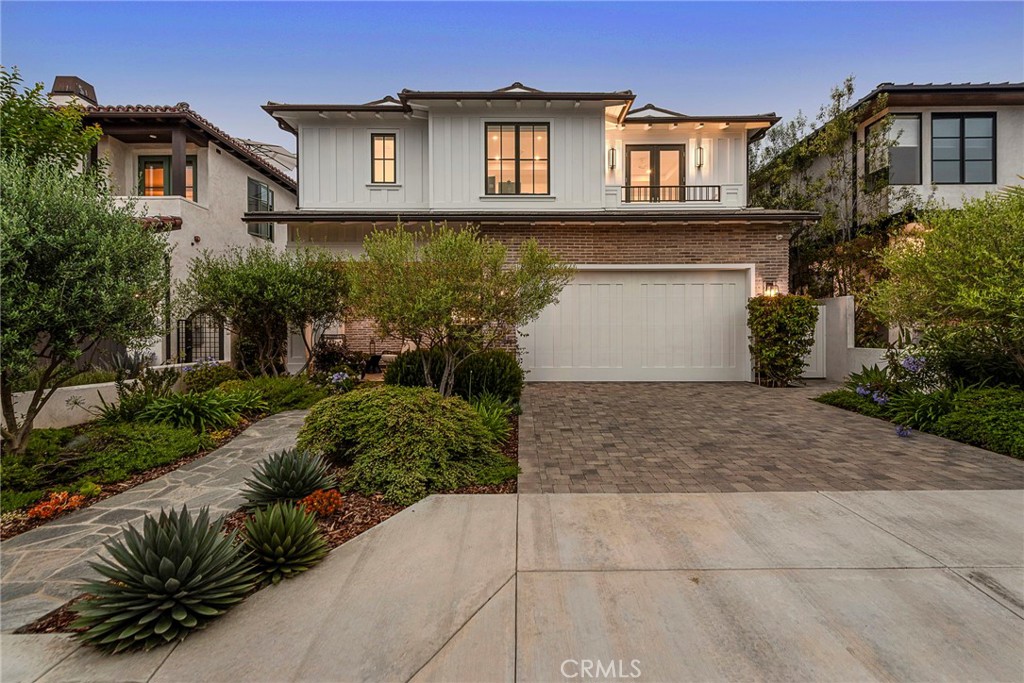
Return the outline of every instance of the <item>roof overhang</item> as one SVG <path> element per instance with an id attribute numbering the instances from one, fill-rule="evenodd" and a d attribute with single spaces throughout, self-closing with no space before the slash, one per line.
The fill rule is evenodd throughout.
<path id="1" fill-rule="evenodd" d="M 654 223 L 659 224 L 772 224 L 781 225 L 812 222 L 821 218 L 818 212 L 761 209 L 711 210 L 694 209 L 683 211 L 653 210 L 649 211 L 627 210 L 503 212 L 495 211 L 364 211 L 305 210 L 276 212 L 249 212 L 242 217 L 245 222 L 309 223 L 416 223 L 434 221 L 464 222 L 486 224 L 616 224 Z"/>
<path id="2" fill-rule="evenodd" d="M 981 106 L 1017 106 L 1024 105 L 1024 83 L 972 84 L 911 84 L 899 85 L 886 83 L 880 85 L 849 108 L 854 111 L 885 96 L 887 107 Z M 864 107 L 864 118 L 869 118 L 874 115 L 871 108 Z"/>

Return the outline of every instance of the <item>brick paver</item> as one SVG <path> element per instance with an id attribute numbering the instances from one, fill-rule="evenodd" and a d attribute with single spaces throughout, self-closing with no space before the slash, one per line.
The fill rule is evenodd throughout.
<path id="1" fill-rule="evenodd" d="M 833 387 L 821 382 L 797 389 L 769 389 L 742 383 L 530 383 L 524 393 L 519 439 L 520 493 L 609 493 L 949 489 L 997 489 L 1024 488 L 1024 461 L 917 432 L 908 438 L 896 437 L 892 424 L 814 402 L 810 398 Z"/>

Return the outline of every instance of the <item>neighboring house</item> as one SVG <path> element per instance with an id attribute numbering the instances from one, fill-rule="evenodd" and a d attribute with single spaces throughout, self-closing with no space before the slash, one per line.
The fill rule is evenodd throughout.
<path id="1" fill-rule="evenodd" d="M 751 295 L 786 287 L 790 226 L 814 219 L 816 214 L 748 208 L 747 147 L 779 119 L 774 115 L 689 115 L 649 105 L 635 109 L 632 92 L 549 92 L 516 84 L 494 91 L 411 91 L 365 104 L 268 104 L 263 108 L 298 139 L 299 208 L 246 214 L 245 221 L 287 223 L 288 244 L 312 244 L 357 255 L 368 232 L 401 222 L 412 230 L 431 221 L 474 225 L 512 248 L 531 236 L 579 268 L 577 277 L 519 340 L 530 380 L 750 380 L 745 304 Z M 352 321 L 340 328 L 351 347 L 395 352 L 400 341 L 374 339 L 368 321 Z M 292 339 L 290 365 L 300 366 L 305 356 L 300 340 Z"/>
<path id="2" fill-rule="evenodd" d="M 285 229 L 270 222 L 242 222 L 242 217 L 248 210 L 287 211 L 295 209 L 296 183 L 283 168 L 256 151 L 257 147 L 234 138 L 192 110 L 185 101 L 173 106 L 133 105 L 99 105 L 93 86 L 76 77 L 57 77 L 49 97 L 57 105 L 75 101 L 85 109 L 85 124 L 99 124 L 104 134 L 93 153 L 93 160 L 106 159 L 115 194 L 134 200 L 141 219 L 155 229 L 167 230 L 173 249 L 169 265 L 172 283 L 186 278 L 189 262 L 201 250 L 222 251 L 232 247 L 270 243 L 283 250 L 286 242 Z M 158 362 L 174 360 L 190 361 L 210 356 L 226 360 L 230 358 L 230 344 L 220 327 L 199 316 L 184 320 L 166 319 L 167 334 L 151 348 Z"/>

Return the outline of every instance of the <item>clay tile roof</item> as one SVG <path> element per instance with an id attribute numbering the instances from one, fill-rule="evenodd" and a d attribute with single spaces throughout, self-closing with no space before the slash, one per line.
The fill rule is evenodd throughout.
<path id="1" fill-rule="evenodd" d="M 177 216 L 166 216 L 159 215 L 155 216 L 146 216 L 138 218 L 138 222 L 145 228 L 157 232 L 164 232 L 181 229 L 183 222 L 181 217 Z"/>
<path id="2" fill-rule="evenodd" d="M 194 124 L 236 156 L 242 159 L 293 193 L 297 190 L 296 181 L 287 175 L 271 161 L 260 154 L 254 149 L 229 134 L 193 110 L 187 102 L 180 102 L 175 105 L 92 105 L 85 107 L 87 116 L 93 116 L 133 114 L 147 116 L 178 116 Z"/>

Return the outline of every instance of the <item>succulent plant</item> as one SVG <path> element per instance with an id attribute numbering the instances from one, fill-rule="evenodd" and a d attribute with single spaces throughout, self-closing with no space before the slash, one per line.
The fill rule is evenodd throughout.
<path id="1" fill-rule="evenodd" d="M 72 626 L 88 629 L 77 635 L 82 641 L 116 652 L 134 647 L 149 649 L 160 644 L 183 638 L 192 630 L 201 627 L 243 599 L 254 586 L 258 577 L 248 556 L 240 554 L 234 543 L 234 535 L 222 534 L 222 521 L 211 525 L 208 510 L 204 508 L 193 519 L 186 506 L 180 511 L 161 512 L 158 518 L 146 515 L 141 533 L 130 524 L 123 530 L 123 537 L 103 544 L 110 556 L 90 565 L 109 581 L 89 581 L 82 586 L 83 591 L 96 597 L 78 602 L 74 607 L 79 616 Z"/>
<path id="2" fill-rule="evenodd" d="M 269 507 L 258 510 L 246 522 L 246 546 L 251 552 L 257 567 L 263 574 L 264 578 L 276 584 L 283 579 L 305 571 L 320 561 L 327 554 L 327 545 L 317 526 L 315 515 L 288 503 L 277 503 Z"/>
<path id="3" fill-rule="evenodd" d="M 335 478 L 329 471 L 328 465 L 322 457 L 294 449 L 289 449 L 274 454 L 254 469 L 252 478 L 246 479 L 242 493 L 251 507 L 262 507 L 278 502 L 295 502 L 320 489 L 328 489 L 335 486 Z"/>

